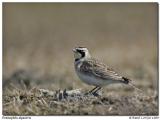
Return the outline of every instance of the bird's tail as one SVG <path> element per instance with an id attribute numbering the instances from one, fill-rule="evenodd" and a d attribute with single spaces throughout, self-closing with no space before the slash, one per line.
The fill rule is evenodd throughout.
<path id="1" fill-rule="evenodd" d="M 131 86 L 135 89 L 141 92 L 143 92 L 143 91 L 135 86 L 132 82 L 133 81 L 125 77 L 122 77 L 123 81 L 123 83 L 127 84 Z"/>

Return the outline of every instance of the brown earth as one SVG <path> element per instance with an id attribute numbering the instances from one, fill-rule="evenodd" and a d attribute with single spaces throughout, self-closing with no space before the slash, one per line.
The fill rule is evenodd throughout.
<path id="1" fill-rule="evenodd" d="M 158 115 L 158 53 L 158 30 L 157 26 L 158 10 L 158 3 L 114 3 L 81 3 L 77 4 L 71 3 L 41 3 L 37 4 L 29 3 L 3 3 L 3 115 Z M 99 59 L 111 67 L 120 74 L 133 80 L 134 84 L 144 92 L 142 94 L 129 86 L 123 85 L 112 85 L 104 87 L 102 91 L 102 95 L 98 97 L 91 95 L 86 96 L 84 93 L 93 88 L 85 84 L 77 77 L 74 71 L 74 61 L 72 49 L 77 46 L 86 46 L 90 51 L 92 56 Z M 48 90 L 54 92 L 60 90 L 70 90 L 81 89 L 82 93 L 78 96 L 64 98 L 60 100 L 53 96 L 40 96 L 38 91 L 42 89 Z"/>

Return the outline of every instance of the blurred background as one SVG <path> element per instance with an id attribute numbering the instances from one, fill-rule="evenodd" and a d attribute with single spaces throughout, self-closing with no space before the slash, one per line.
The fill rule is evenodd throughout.
<path id="1" fill-rule="evenodd" d="M 74 59 L 72 49 L 77 46 L 86 46 L 90 51 L 91 55 L 112 67 L 120 74 L 133 79 L 137 86 L 142 89 L 149 92 L 153 92 L 157 89 L 158 75 L 158 58 L 157 54 L 158 46 L 158 3 L 3 3 L 3 85 L 6 86 L 11 82 L 24 80 L 26 85 L 29 85 L 43 88 L 54 89 L 74 89 L 76 88 L 91 89 L 79 80 L 74 71 Z M 104 89 L 112 89 L 113 88 L 107 87 Z M 119 91 L 119 89 L 114 89 L 115 91 Z"/>

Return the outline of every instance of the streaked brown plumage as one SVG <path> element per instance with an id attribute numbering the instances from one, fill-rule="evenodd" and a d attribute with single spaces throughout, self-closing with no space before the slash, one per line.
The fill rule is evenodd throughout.
<path id="1" fill-rule="evenodd" d="M 125 77 L 123 77 L 116 73 L 115 71 L 104 64 L 96 59 L 92 58 L 89 53 L 88 49 L 83 47 L 79 47 L 72 50 L 74 51 L 75 59 L 75 69 L 77 74 L 81 80 L 90 85 L 93 85 L 99 88 L 101 88 L 103 86 L 114 83 L 121 83 L 128 84 L 131 80 Z"/>
<path id="2" fill-rule="evenodd" d="M 88 74 L 89 75 L 94 75 L 95 77 L 99 77 L 105 80 L 106 79 L 108 79 L 108 77 L 113 80 L 122 80 L 122 76 L 118 75 L 115 71 L 112 71 L 114 70 L 108 67 L 104 64 L 95 59 L 91 58 L 92 59 L 89 59 L 85 61 L 83 61 L 81 66 L 80 68 L 80 72 L 84 73 L 83 72 Z"/>

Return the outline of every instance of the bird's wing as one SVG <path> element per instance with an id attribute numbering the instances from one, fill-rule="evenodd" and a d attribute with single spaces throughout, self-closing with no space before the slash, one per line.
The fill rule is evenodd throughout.
<path id="1" fill-rule="evenodd" d="M 96 77 L 101 78 L 105 80 L 105 79 L 109 80 L 107 79 L 116 80 L 122 80 L 122 76 L 118 75 L 114 70 L 108 67 L 104 64 L 94 59 L 90 59 L 92 60 L 83 61 L 83 65 L 82 63 L 80 70 L 82 71 L 80 72 L 86 72 L 90 75 L 94 75 Z"/>

